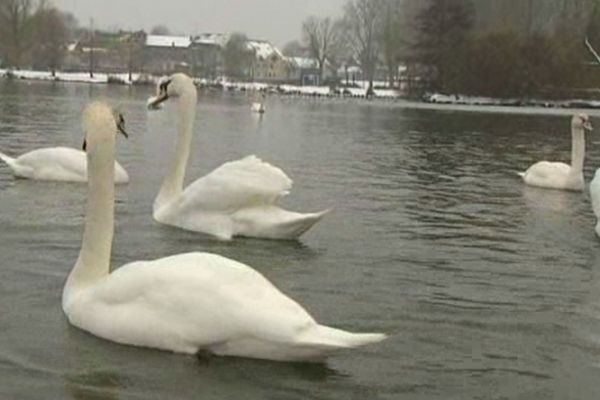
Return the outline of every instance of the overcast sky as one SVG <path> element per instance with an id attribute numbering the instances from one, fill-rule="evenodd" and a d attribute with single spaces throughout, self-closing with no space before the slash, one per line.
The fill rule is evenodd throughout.
<path id="1" fill-rule="evenodd" d="M 63 10 L 72 12 L 83 25 L 88 25 L 91 17 L 99 28 L 149 29 L 158 24 L 164 24 L 174 32 L 189 34 L 205 32 L 220 32 L 241 31 L 256 39 L 267 39 L 280 46 L 293 39 L 299 38 L 302 20 L 309 15 L 338 16 L 346 0 L 52 0 L 53 4 Z"/>

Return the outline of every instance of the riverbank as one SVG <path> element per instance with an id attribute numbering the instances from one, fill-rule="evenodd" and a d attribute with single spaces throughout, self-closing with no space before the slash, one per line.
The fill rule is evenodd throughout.
<path id="1" fill-rule="evenodd" d="M 434 93 L 423 96 L 423 101 L 428 103 L 437 104 L 453 105 L 474 106 L 516 107 L 560 108 L 577 109 L 585 108 L 594 109 L 600 109 L 600 100 L 580 99 L 554 100 L 505 98 L 507 99 L 485 97 L 454 95 L 449 95 Z"/>
<path id="2" fill-rule="evenodd" d="M 280 85 L 254 82 L 234 82 L 223 79 L 210 80 L 196 78 L 195 82 L 198 87 L 213 90 L 244 92 L 262 92 L 274 94 L 306 96 L 311 97 L 342 97 L 367 98 L 367 88 L 358 86 L 333 88 L 320 86 L 304 86 L 284 84 Z M 128 73 L 94 73 L 92 78 L 88 72 L 56 72 L 54 76 L 49 71 L 12 70 L 0 69 L 0 78 L 62 82 L 73 82 L 95 84 L 147 85 L 154 85 L 162 77 L 145 74 L 135 73 L 131 74 L 131 80 Z M 398 99 L 402 97 L 398 90 L 377 87 L 374 91 L 374 98 L 389 99 Z"/>
<path id="3" fill-rule="evenodd" d="M 132 75 L 130 81 L 128 73 L 119 73 L 111 74 L 95 72 L 92 77 L 88 72 L 56 72 L 54 76 L 50 71 L 15 70 L 0 69 L 0 78 L 47 81 L 66 82 L 72 82 L 96 84 L 107 84 L 111 83 L 122 84 L 149 84 L 153 82 L 147 79 L 147 75 L 137 73 Z"/>
<path id="4" fill-rule="evenodd" d="M 360 82 L 355 85 L 334 87 L 322 86 L 304 86 L 285 84 L 278 84 L 251 82 L 233 82 L 223 78 L 212 80 L 196 78 L 195 82 L 198 87 L 208 90 L 236 92 L 258 92 L 288 96 L 314 97 L 325 98 L 352 98 L 367 99 L 366 82 Z M 433 93 L 423 96 L 421 102 L 431 104 L 466 106 L 512 107 L 557 108 L 565 109 L 600 109 L 600 100 L 578 99 L 554 100 L 532 99 L 506 99 Z M 48 71 L 14 70 L 0 69 L 0 78 L 30 80 L 64 82 L 73 82 L 93 84 L 146 85 L 154 85 L 162 77 L 146 74 L 132 73 L 130 77 L 129 73 L 94 73 L 92 78 L 88 72 L 58 72 L 54 75 Z M 372 98 L 390 100 L 405 100 L 404 94 L 398 90 L 387 88 L 381 83 L 375 86 Z"/>

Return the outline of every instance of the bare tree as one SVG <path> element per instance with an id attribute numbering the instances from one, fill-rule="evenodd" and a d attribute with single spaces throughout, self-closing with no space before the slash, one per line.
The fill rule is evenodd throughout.
<path id="1" fill-rule="evenodd" d="M 43 2 L 36 12 L 33 17 L 35 25 L 35 50 L 34 63 L 44 68 L 50 69 L 54 77 L 57 69 L 61 67 L 67 42 L 69 35 L 67 24 L 68 16 L 64 14 L 55 8 L 48 7 Z"/>
<path id="2" fill-rule="evenodd" d="M 384 0 L 382 19 L 378 33 L 378 40 L 382 58 L 387 70 L 389 84 L 392 88 L 397 78 L 401 54 L 406 41 L 403 37 L 403 24 L 402 2 L 399 0 Z"/>
<path id="3" fill-rule="evenodd" d="M 335 76 L 341 67 L 345 67 L 347 77 L 347 68 L 354 58 L 353 50 L 348 39 L 345 22 L 342 18 L 335 21 L 333 29 L 335 30 L 336 34 L 334 35 L 329 47 L 328 62 L 328 66 Z"/>
<path id="4" fill-rule="evenodd" d="M 311 56 L 317 60 L 319 72 L 319 82 L 323 81 L 323 72 L 326 62 L 331 55 L 331 51 L 339 33 L 336 25 L 330 17 L 322 18 L 311 16 L 304 21 L 302 28 L 304 42 L 307 46 Z"/>
<path id="5" fill-rule="evenodd" d="M 292 57 L 302 57 L 306 56 L 306 50 L 304 46 L 297 40 L 294 40 L 289 42 L 283 47 L 282 52 L 285 56 Z"/>
<path id="6" fill-rule="evenodd" d="M 136 32 L 121 32 L 119 38 L 116 43 L 115 49 L 120 59 L 126 61 L 126 70 L 127 68 L 129 82 L 133 82 L 133 71 L 142 71 L 144 62 L 143 52 L 144 48 L 145 33 L 141 30 Z"/>
<path id="7" fill-rule="evenodd" d="M 33 31 L 34 25 L 32 16 L 34 5 L 32 0 L 0 0 L 0 47 L 6 58 L 6 63 L 17 68 L 21 67 L 27 52 L 31 47 L 33 39 Z"/>
<path id="8" fill-rule="evenodd" d="M 253 63 L 255 59 L 255 52 L 248 47 L 248 39 L 246 35 L 242 33 L 234 33 L 231 36 L 225 46 L 223 54 L 225 71 L 228 76 L 238 78 L 246 78 L 251 74 Z"/>
<path id="9" fill-rule="evenodd" d="M 171 34 L 170 30 L 167 26 L 163 25 L 156 25 L 150 30 L 150 34 L 155 35 L 169 35 Z"/>
<path id="10" fill-rule="evenodd" d="M 350 0 L 345 4 L 344 19 L 348 38 L 354 52 L 360 61 L 363 71 L 369 82 L 369 86 L 367 92 L 367 96 L 373 95 L 373 83 L 375 71 L 377 63 L 377 27 L 381 20 L 384 0 Z"/>
<path id="11" fill-rule="evenodd" d="M 414 49 L 422 63 L 432 68 L 435 73 L 430 78 L 436 90 L 447 91 L 451 82 L 452 70 L 459 70 L 465 66 L 460 65 L 458 54 L 466 42 L 466 35 L 473 26 L 474 8 L 472 0 L 428 0 L 423 8 L 417 16 L 417 25 L 418 37 Z"/>

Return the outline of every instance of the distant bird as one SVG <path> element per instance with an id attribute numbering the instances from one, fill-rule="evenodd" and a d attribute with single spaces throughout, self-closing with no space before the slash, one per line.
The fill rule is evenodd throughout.
<path id="1" fill-rule="evenodd" d="M 591 131 L 593 129 L 588 115 L 583 113 L 578 113 L 573 116 L 571 124 L 572 130 L 572 156 L 571 165 L 559 162 L 554 162 L 542 161 L 532 165 L 525 173 L 518 173 L 523 179 L 526 184 L 544 188 L 579 191 L 584 189 L 585 183 L 583 173 L 583 169 L 585 153 L 585 130 Z"/>
<path id="2" fill-rule="evenodd" d="M 251 107 L 251 110 L 256 113 L 262 114 L 266 112 L 266 108 L 264 104 L 260 102 L 254 102 Z"/>
<path id="3" fill-rule="evenodd" d="M 187 354 L 206 352 L 222 356 L 238 356 L 283 361 L 319 362 L 338 352 L 381 341 L 387 336 L 377 333 L 351 333 L 319 324 L 296 302 L 282 293 L 258 272 L 243 264 L 217 255 L 206 253 L 181 254 L 152 261 L 137 261 L 110 272 L 111 249 L 114 230 L 114 170 L 115 124 L 109 107 L 101 103 L 93 103 L 84 110 L 84 129 L 87 135 L 87 153 L 89 169 L 88 197 L 84 235 L 79 257 L 65 284 L 62 297 L 62 308 L 71 324 L 96 336 L 122 344 L 151 348 Z"/>
<path id="4" fill-rule="evenodd" d="M 242 159 L 226 163 L 191 184 L 184 191 L 183 182 L 190 151 L 197 98 L 196 89 L 191 79 L 183 74 L 176 74 L 160 81 L 158 85 L 158 95 L 148 100 L 148 108 L 158 108 L 160 104 L 168 99 L 174 99 L 178 112 L 179 136 L 176 148 L 176 157 L 154 203 L 153 214 L 156 221 L 188 230 L 206 233 L 227 241 L 235 236 L 255 237 L 269 239 L 296 239 L 320 220 L 329 210 L 305 214 L 284 210 L 277 205 L 278 200 L 291 190 L 292 182 L 282 170 L 267 163 L 252 155 Z"/>
<path id="5" fill-rule="evenodd" d="M 87 160 L 85 152 L 73 148 L 63 147 L 54 147 L 35 150 L 15 158 L 10 157 L 0 152 L 0 159 L 8 165 L 16 177 L 35 180 L 48 181 L 79 182 L 87 182 Z M 114 165 L 115 171 L 115 182 L 121 184 L 130 182 L 126 170 L 119 163 L 115 161 Z M 116 130 L 117 130 L 127 137 L 124 128 L 124 121 L 123 116 L 119 113 L 115 113 Z"/>
<path id="6" fill-rule="evenodd" d="M 261 101 L 255 102 L 252 103 L 251 110 L 256 113 L 263 114 L 266 112 L 266 107 L 264 103 L 265 96 L 264 93 L 261 96 Z"/>

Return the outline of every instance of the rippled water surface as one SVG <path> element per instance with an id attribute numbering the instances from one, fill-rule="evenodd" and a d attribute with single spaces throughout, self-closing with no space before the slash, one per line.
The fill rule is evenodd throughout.
<path id="1" fill-rule="evenodd" d="M 42 83 L 0 82 L 0 150 L 12 154 L 52 145 L 81 146 L 80 110 L 91 98 L 106 97 L 121 105 L 132 139 L 118 141 L 118 158 L 130 173 L 132 184 L 118 188 L 116 240 L 113 255 L 114 265 L 189 251 L 212 251 L 252 265 L 313 313 L 319 321 L 350 330 L 387 332 L 392 336 L 381 344 L 334 357 L 324 366 L 285 364 L 237 359 L 202 359 L 116 345 L 95 338 L 69 326 L 60 309 L 61 287 L 78 254 L 82 231 L 85 186 L 78 185 L 15 181 L 5 166 L 0 164 L 0 399 L 568 399 L 600 399 L 600 242 L 595 237 L 588 193 L 567 193 L 525 188 L 513 173 L 542 158 L 569 159 L 569 112 L 546 114 L 541 110 L 423 108 L 414 104 L 269 98 L 267 114 L 260 118 L 250 114 L 250 99 L 243 95 L 201 94 L 188 181 L 227 161 L 253 153 L 284 169 L 296 182 L 291 196 L 285 200 L 286 207 L 309 212 L 332 206 L 335 210 L 298 242 L 289 243 L 246 239 L 225 243 L 201 235 L 157 225 L 151 219 L 151 205 L 172 154 L 175 127 L 167 111 L 147 113 L 144 102 L 152 89 Z M 587 180 L 600 163 L 597 132 L 588 136 Z"/>

